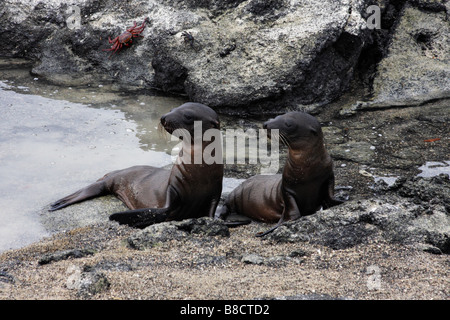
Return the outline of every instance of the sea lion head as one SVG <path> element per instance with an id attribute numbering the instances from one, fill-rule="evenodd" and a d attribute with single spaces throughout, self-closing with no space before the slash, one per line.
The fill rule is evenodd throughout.
<path id="1" fill-rule="evenodd" d="M 209 129 L 220 129 L 220 125 L 219 118 L 216 112 L 208 106 L 198 103 L 187 102 L 173 109 L 168 113 L 161 117 L 160 122 L 166 131 L 171 134 L 178 129 L 184 129 L 188 131 L 192 138 L 194 135 L 194 126 L 201 123 L 202 133 Z"/>
<path id="2" fill-rule="evenodd" d="M 276 117 L 276 118 L 269 120 L 263 124 L 263 128 L 268 130 L 268 136 L 272 129 L 278 129 L 280 140 L 281 140 L 290 147 L 295 148 L 296 146 L 300 146 L 306 143 L 310 144 L 316 142 L 323 143 L 323 133 L 320 124 L 316 118 L 306 113 L 298 111 L 293 111 Z"/>

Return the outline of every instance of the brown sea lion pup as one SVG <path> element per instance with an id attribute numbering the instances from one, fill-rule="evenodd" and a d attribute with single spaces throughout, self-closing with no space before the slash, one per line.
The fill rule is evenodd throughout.
<path id="1" fill-rule="evenodd" d="M 317 119 L 310 115 L 302 112 L 290 112 L 263 123 L 263 128 L 272 133 L 272 139 L 278 128 L 278 138 L 288 146 L 288 156 L 282 174 L 270 175 L 260 175 L 254 176 L 245 181 L 230 193 L 223 207 L 218 209 L 217 216 L 225 220 L 231 214 L 245 215 L 253 220 L 271 223 L 278 222 L 276 226 L 266 232 L 257 234 L 262 236 L 274 230 L 284 221 L 291 220 L 314 213 L 321 208 L 328 208 L 343 202 L 334 199 L 334 176 L 332 160 L 324 146 L 322 129 Z"/>
<path id="2" fill-rule="evenodd" d="M 72 194 L 57 201 L 51 205 L 50 211 L 54 211 L 85 200 L 109 194 L 113 194 L 132 210 L 112 214 L 109 219 L 138 228 L 142 228 L 158 222 L 206 216 L 213 217 L 222 191 L 223 165 L 222 161 L 206 164 L 203 158 L 203 150 L 214 141 L 202 141 L 194 143 L 194 130 L 201 124 L 202 134 L 209 129 L 220 129 L 220 124 L 218 116 L 215 111 L 205 105 L 197 103 L 185 103 L 161 117 L 160 123 L 168 133 L 172 134 L 176 129 L 184 129 L 182 148 L 175 163 L 170 170 L 149 166 L 134 166 L 126 169 L 110 172 L 96 182 Z M 201 152 L 200 163 L 193 158 Z M 222 149 L 214 151 L 221 153 Z"/>

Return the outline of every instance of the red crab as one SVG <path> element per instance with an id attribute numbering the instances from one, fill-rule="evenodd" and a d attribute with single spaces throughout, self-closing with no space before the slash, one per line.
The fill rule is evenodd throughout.
<path id="1" fill-rule="evenodd" d="M 145 26 L 145 22 L 146 22 L 148 18 L 146 18 L 140 27 L 137 27 L 137 23 L 135 21 L 133 26 L 129 28 L 123 33 L 112 40 L 109 36 L 109 43 L 114 45 L 109 49 L 103 49 L 103 51 L 113 51 L 113 52 L 110 56 L 110 57 L 124 46 L 128 47 L 130 46 L 132 42 L 132 38 L 141 37 L 140 33 L 144 32 Z"/>

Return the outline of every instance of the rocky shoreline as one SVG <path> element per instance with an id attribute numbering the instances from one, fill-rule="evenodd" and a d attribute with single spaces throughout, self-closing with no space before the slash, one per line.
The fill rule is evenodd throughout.
<path id="1" fill-rule="evenodd" d="M 240 127 L 261 127 L 261 117 L 294 109 L 314 113 L 322 124 L 327 147 L 335 163 L 337 197 L 347 201 L 342 205 L 285 224 L 263 239 L 253 236 L 270 226 L 260 223 L 229 229 L 218 221 L 202 219 L 165 223 L 138 230 L 115 224 L 107 219 L 111 212 L 121 211 L 124 207 L 116 198 L 105 197 L 69 207 L 55 214 L 43 207 L 40 216 L 43 224 L 53 235 L 29 246 L 0 253 L 0 299 L 390 299 L 449 299 L 450 208 L 449 199 L 449 120 L 450 74 L 448 1 L 432 0 L 267 1 L 253 0 L 203 1 L 135 1 L 131 7 L 120 1 L 72 1 L 80 10 L 80 25 L 72 28 L 68 17 L 76 13 L 58 1 L 33 1 L 7 0 L 0 3 L 0 35 L 7 40 L 0 49 L 0 56 L 30 58 L 33 74 L 60 85 L 83 85 L 101 80 L 129 90 L 153 90 L 186 95 L 191 100 L 208 104 L 220 112 L 224 127 L 234 127 L 238 116 Z M 108 48 L 107 37 L 119 34 L 135 20 L 140 21 L 150 18 L 143 38 L 110 59 L 102 49 Z M 245 165 L 225 167 L 226 177 L 245 178 L 259 172 L 257 167 Z M 375 3 L 381 10 L 381 29 L 368 29 L 366 8 Z M 427 177 L 422 170 L 428 164 L 439 173 Z M 182 36 L 187 31 L 194 40 Z"/>
<path id="2" fill-rule="evenodd" d="M 0 255 L 0 298 L 5 299 L 299 299 L 448 299 L 450 230 L 449 200 L 449 175 L 444 173 L 429 177 L 420 177 L 419 163 L 441 159 L 447 155 L 448 138 L 445 121 L 429 123 L 428 117 L 438 116 L 444 105 L 438 103 L 429 107 L 430 115 L 415 108 L 397 109 L 390 119 L 401 118 L 403 125 L 397 126 L 396 135 L 385 132 L 393 129 L 387 118 L 380 119 L 387 111 L 372 111 L 373 120 L 345 133 L 349 139 L 344 143 L 343 130 L 336 130 L 349 119 L 333 119 L 333 131 L 327 130 L 327 147 L 334 156 L 338 198 L 347 200 L 344 204 L 285 224 L 262 240 L 254 235 L 271 227 L 261 222 L 230 229 L 219 222 L 206 218 L 158 224 L 139 231 L 107 221 L 110 213 L 124 208 L 120 201 L 112 197 L 100 198 L 66 208 L 56 214 L 42 210 L 41 217 L 44 225 L 55 235 L 25 248 L 5 252 Z M 364 157 L 338 149 L 365 139 L 373 129 L 375 119 L 387 125 L 377 127 L 377 140 L 387 136 L 388 142 L 381 140 L 376 149 Z M 248 166 L 226 168 L 226 176 L 244 177 L 252 174 Z M 433 142 L 423 142 L 424 134 L 443 139 Z M 443 161 L 434 170 L 448 170 Z M 392 149 L 376 150 L 389 142 Z M 410 132 L 408 141 L 404 139 L 403 130 Z M 411 127 L 420 128 L 421 132 L 411 133 Z M 415 153 L 407 152 L 413 146 Z M 363 118 L 368 114 L 358 113 Z"/>
<path id="3" fill-rule="evenodd" d="M 344 249 L 336 249 L 306 241 L 283 243 L 255 238 L 254 233 L 267 227 L 255 224 L 229 230 L 229 235 L 182 232 L 176 236 L 167 230 L 174 230 L 174 225 L 170 223 L 141 231 L 107 224 L 98 224 L 62 233 L 25 248 L 5 253 L 1 255 L 0 294 L 1 299 L 228 299 L 395 299 L 448 300 L 448 255 L 431 253 L 408 246 L 390 243 L 374 238 Z M 202 225 L 207 218 L 188 222 L 192 225 Z M 221 223 L 210 221 L 219 227 Z"/>

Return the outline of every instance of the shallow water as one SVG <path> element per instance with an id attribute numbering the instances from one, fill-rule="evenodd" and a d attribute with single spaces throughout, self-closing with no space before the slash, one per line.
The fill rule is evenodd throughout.
<path id="1" fill-rule="evenodd" d="M 46 235 L 46 231 L 39 222 L 37 214 L 42 207 L 94 181 L 110 171 L 138 164 L 146 164 L 160 167 L 171 164 L 171 149 L 174 145 L 170 138 L 157 130 L 160 115 L 185 102 L 177 98 L 138 94 L 126 94 L 110 87 L 101 85 L 94 88 L 63 88 L 51 85 L 31 76 L 28 68 L 18 60 L 0 60 L 0 242 L 0 251 L 20 247 L 35 241 Z"/>
<path id="2" fill-rule="evenodd" d="M 442 174 L 448 174 L 450 177 L 450 161 L 443 161 L 439 162 L 433 161 L 429 161 L 431 162 L 427 162 L 423 165 L 418 168 L 422 172 L 418 174 L 418 176 L 425 177 L 431 177 L 436 176 Z"/>

